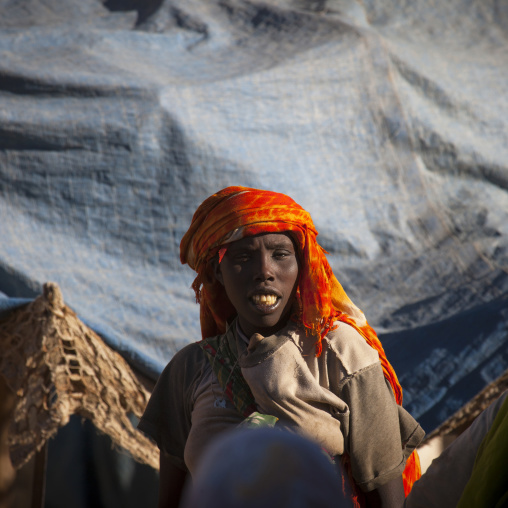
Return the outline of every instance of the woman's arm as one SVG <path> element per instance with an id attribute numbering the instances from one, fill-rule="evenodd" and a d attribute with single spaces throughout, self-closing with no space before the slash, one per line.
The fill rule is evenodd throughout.
<path id="1" fill-rule="evenodd" d="M 364 493 L 367 503 L 368 508 L 402 508 L 405 498 L 402 476 L 400 476 L 372 491 Z"/>
<path id="2" fill-rule="evenodd" d="M 158 508 L 178 508 L 187 476 L 187 472 L 175 466 L 169 458 L 168 454 L 161 449 L 160 456 L 159 492 Z"/>

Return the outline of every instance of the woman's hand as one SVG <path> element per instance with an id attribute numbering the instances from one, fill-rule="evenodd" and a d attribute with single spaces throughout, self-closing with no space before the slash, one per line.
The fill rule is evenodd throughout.
<path id="1" fill-rule="evenodd" d="M 400 476 L 372 491 L 364 493 L 368 508 L 402 508 L 405 498 L 402 476 Z"/>
<path id="2" fill-rule="evenodd" d="M 187 472 L 175 466 L 171 461 L 166 453 L 161 450 L 160 455 L 159 493 L 158 504 L 158 508 L 178 508 L 187 476 Z"/>

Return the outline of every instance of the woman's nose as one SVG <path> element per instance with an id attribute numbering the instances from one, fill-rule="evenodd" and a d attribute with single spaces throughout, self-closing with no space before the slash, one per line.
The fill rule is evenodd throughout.
<path id="1" fill-rule="evenodd" d="M 258 260 L 258 265 L 256 269 L 255 279 L 261 281 L 274 280 L 274 276 L 273 263 L 272 256 L 268 253 L 261 253 Z"/>

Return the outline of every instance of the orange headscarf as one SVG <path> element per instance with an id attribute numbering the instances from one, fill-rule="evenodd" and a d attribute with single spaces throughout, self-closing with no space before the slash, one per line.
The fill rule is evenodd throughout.
<path id="1" fill-rule="evenodd" d="M 237 186 L 223 189 L 205 200 L 196 210 L 189 229 L 182 239 L 180 247 L 180 256 L 182 264 L 186 263 L 198 273 L 193 285 L 200 308 L 200 320 L 203 339 L 225 332 L 227 322 L 236 316 L 236 312 L 223 287 L 215 278 L 210 261 L 225 244 L 256 234 L 290 231 L 295 239 L 301 254 L 301 263 L 298 286 L 302 309 L 301 319 L 303 324 L 316 337 L 316 353 L 320 356 L 322 348 L 321 341 L 336 321 L 346 322 L 355 328 L 365 339 L 369 345 L 378 351 L 385 377 L 390 383 L 398 404 L 402 404 L 402 390 L 394 370 L 388 361 L 382 346 L 375 332 L 367 322 L 363 313 L 349 298 L 333 273 L 325 255 L 326 251 L 316 241 L 317 232 L 309 213 L 288 196 L 280 193 Z M 406 496 L 414 481 L 420 477 L 419 459 L 413 455 L 407 463 L 404 478 Z"/>

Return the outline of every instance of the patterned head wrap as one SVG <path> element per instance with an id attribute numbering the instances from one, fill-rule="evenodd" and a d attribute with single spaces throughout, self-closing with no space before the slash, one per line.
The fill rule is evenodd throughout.
<path id="1" fill-rule="evenodd" d="M 198 274 L 192 286 L 196 294 L 196 299 L 200 306 L 200 320 L 203 339 L 225 333 L 227 322 L 236 316 L 236 312 L 223 287 L 214 276 L 211 259 L 218 254 L 222 255 L 227 244 L 245 237 L 265 233 L 291 232 L 297 244 L 300 255 L 300 265 L 298 292 L 301 303 L 301 322 L 316 339 L 316 354 L 320 356 L 322 348 L 321 339 L 332 329 L 334 321 L 341 321 L 350 324 L 363 336 L 369 345 L 378 351 L 385 376 L 390 383 L 398 404 L 402 404 L 402 390 L 394 370 L 388 361 L 382 346 L 375 332 L 367 322 L 363 313 L 350 299 L 333 273 L 325 255 L 326 251 L 316 241 L 317 232 L 309 213 L 288 196 L 280 193 L 238 186 L 226 188 L 207 198 L 196 210 L 189 229 L 181 240 L 180 251 L 181 262 L 190 266 Z M 415 464 L 414 476 L 413 480 L 419 478 L 419 468 Z"/>
<path id="2" fill-rule="evenodd" d="M 212 288 L 216 283 L 207 276 L 207 262 L 217 253 L 221 246 L 243 238 L 261 233 L 274 233 L 290 231 L 297 244 L 302 255 L 299 282 L 299 291 L 302 304 L 302 323 L 318 337 L 330 329 L 339 310 L 353 317 L 360 326 L 366 326 L 364 314 L 353 304 L 334 275 L 325 256 L 325 252 L 316 241 L 317 232 L 309 214 L 288 196 L 279 193 L 242 187 L 229 187 L 208 198 L 198 209 L 194 215 L 191 225 L 181 242 L 181 260 L 199 273 L 193 286 L 201 306 L 201 323 L 203 338 L 223 332 L 231 310 L 229 301 L 226 305 L 223 299 L 212 298 L 220 288 Z"/>

